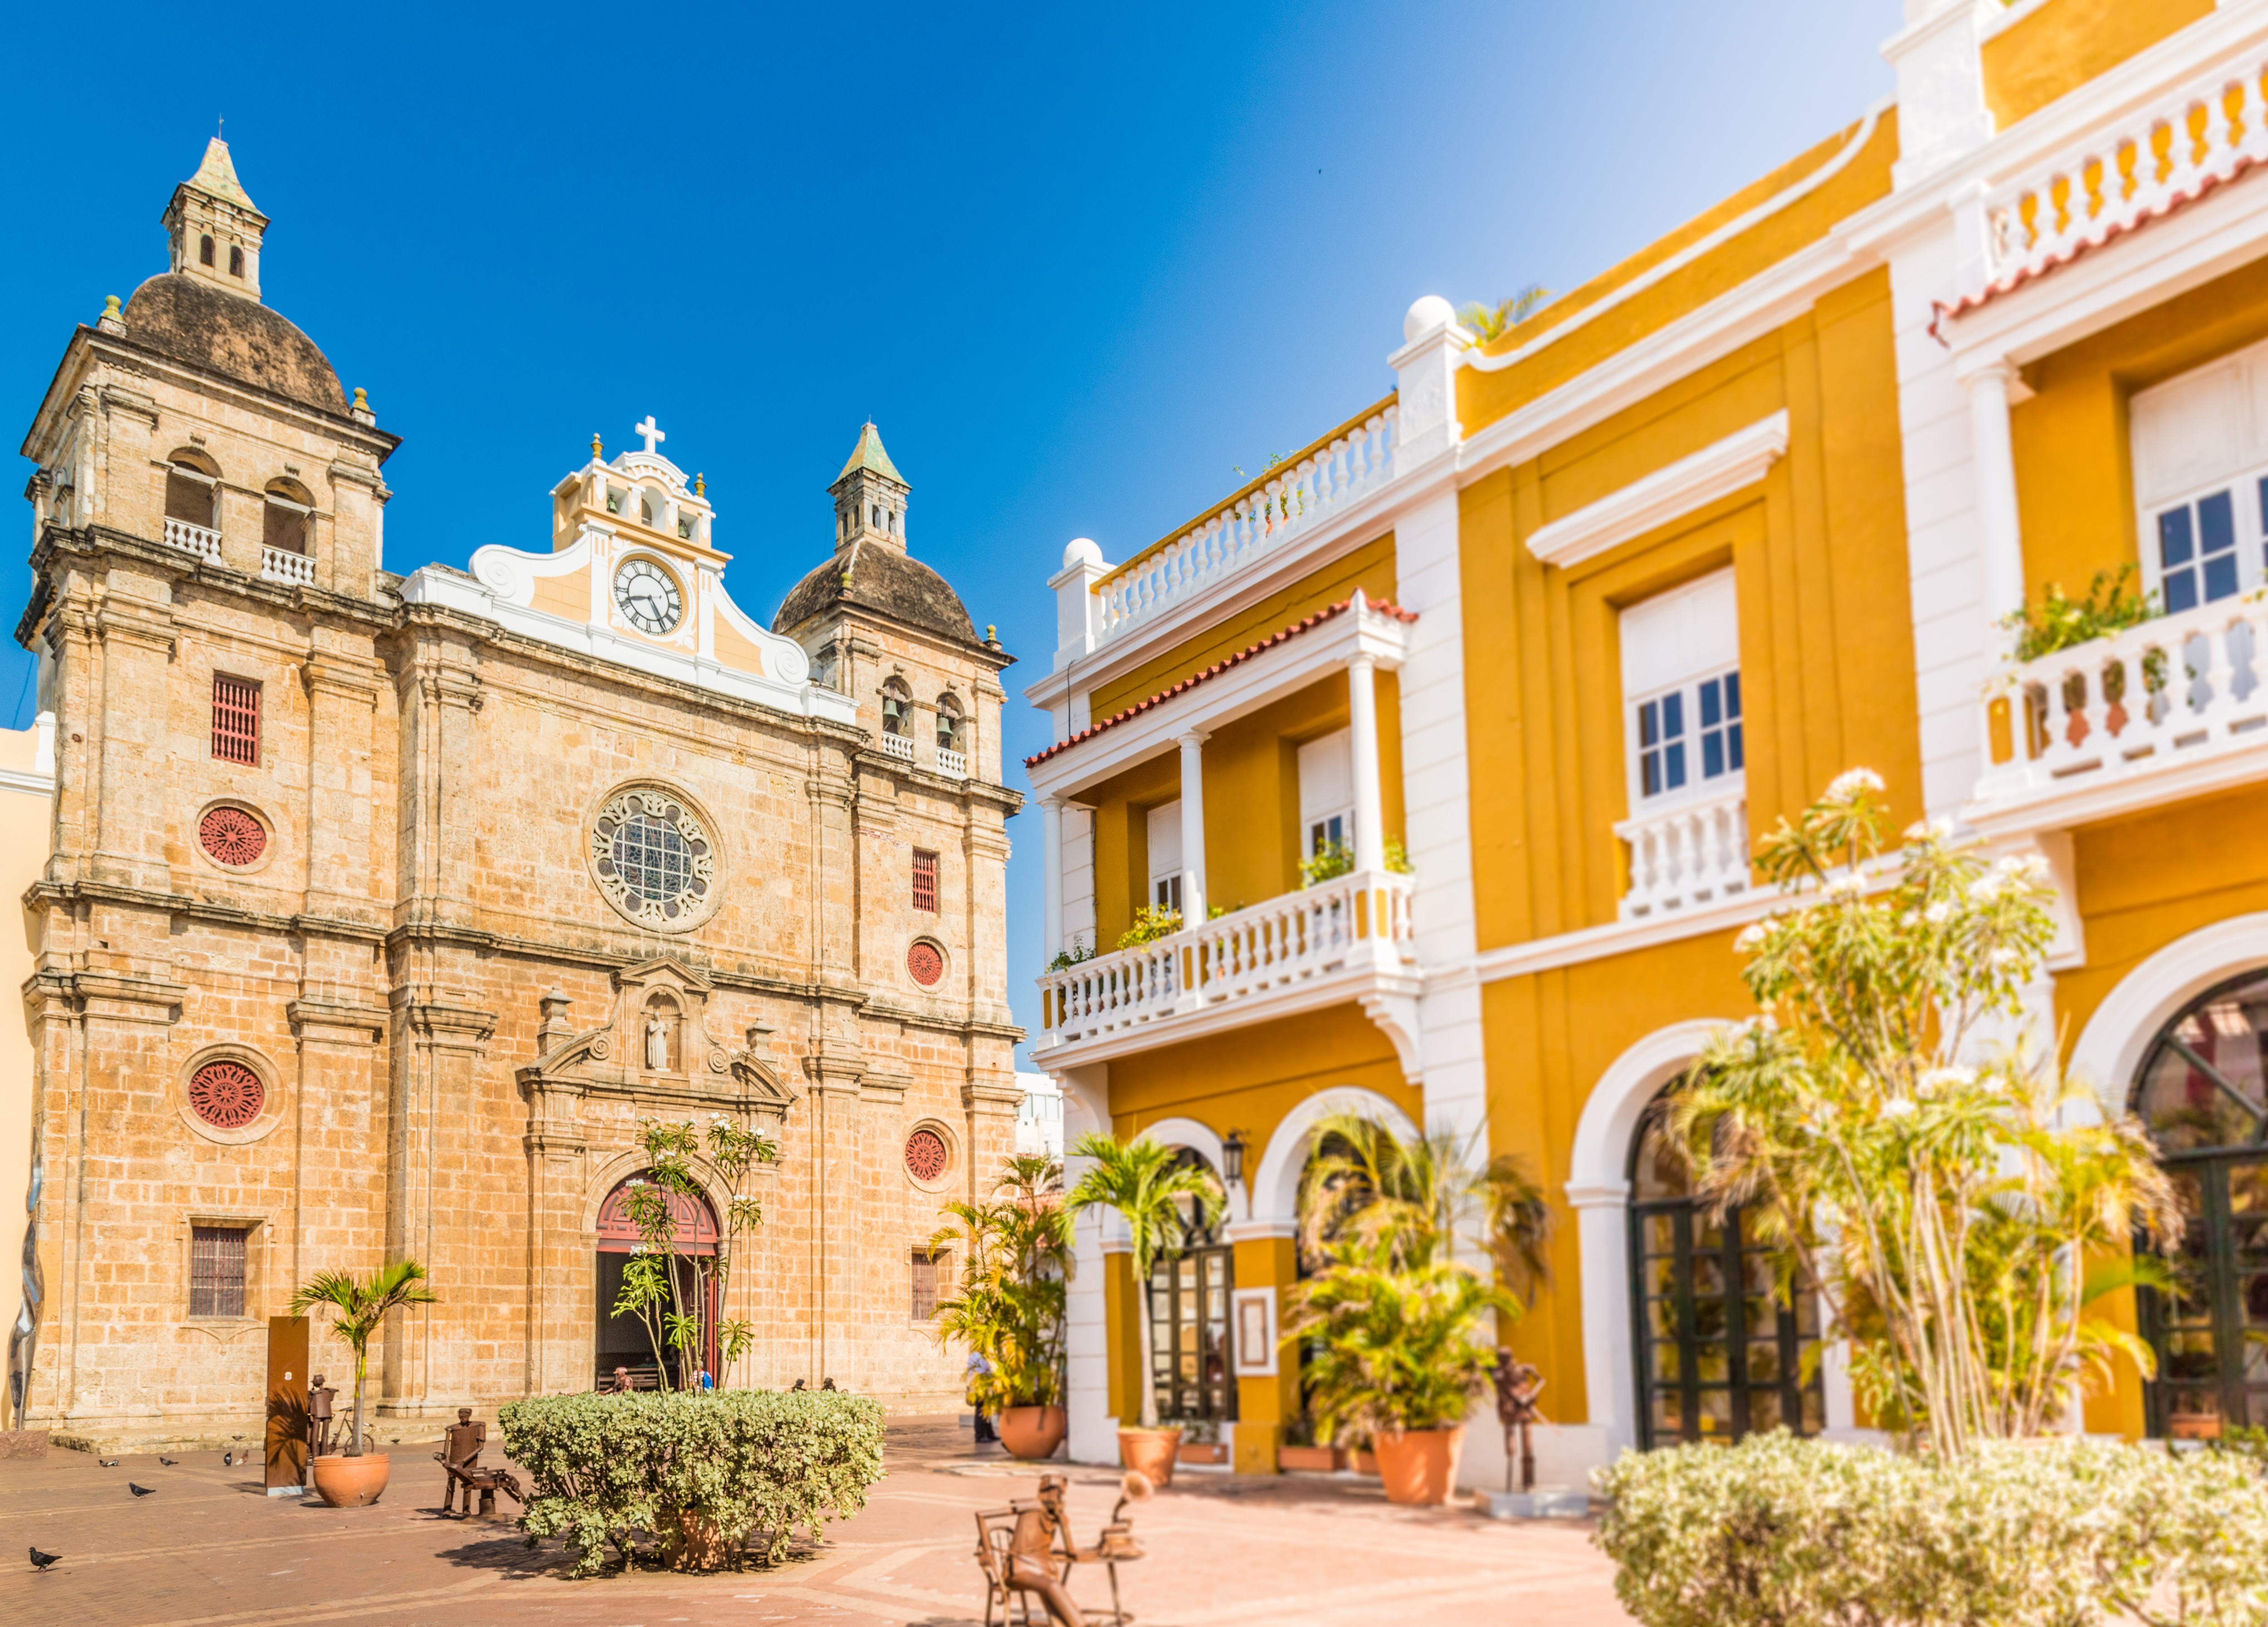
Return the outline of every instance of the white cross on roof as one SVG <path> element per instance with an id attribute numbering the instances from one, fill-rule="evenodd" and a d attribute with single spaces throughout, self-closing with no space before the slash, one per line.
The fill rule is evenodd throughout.
<path id="1" fill-rule="evenodd" d="M 643 423 L 633 427 L 633 433 L 644 438 L 645 444 L 644 450 L 650 454 L 655 452 L 656 443 L 666 439 L 666 434 L 658 428 L 652 415 L 649 413 Z"/>

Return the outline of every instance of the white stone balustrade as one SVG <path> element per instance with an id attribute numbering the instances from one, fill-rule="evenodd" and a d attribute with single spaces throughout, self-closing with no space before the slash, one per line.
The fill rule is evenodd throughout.
<path id="1" fill-rule="evenodd" d="M 968 756 L 964 753 L 940 745 L 937 749 L 937 769 L 939 774 L 952 777 L 965 778 L 968 776 Z"/>
<path id="2" fill-rule="evenodd" d="M 1615 826 L 1616 833 L 1629 847 L 1630 881 L 1619 909 L 1623 920 L 1654 919 L 1669 913 L 1724 900 L 1749 889 L 1751 874 L 1743 777 L 1736 773 L 1705 794 L 1681 797 L 1664 806 L 1646 809 Z"/>
<path id="3" fill-rule="evenodd" d="M 263 547 L 261 578 L 284 585 L 313 585 L 314 562 L 312 556 L 296 551 Z"/>
<path id="4" fill-rule="evenodd" d="M 1333 511 L 1388 482 L 1393 476 L 1396 407 L 1389 405 L 1285 467 L 1261 488 L 1226 504 L 1188 532 L 1128 563 L 1097 584 L 1093 637 L 1101 644 L 1202 593 L 1226 573 L 1280 546 L 1323 521 Z"/>
<path id="5" fill-rule="evenodd" d="M 895 734 L 886 732 L 880 737 L 885 755 L 909 762 L 915 758 L 914 744 L 910 736 Z"/>
<path id="6" fill-rule="evenodd" d="M 1413 960 L 1412 877 L 1391 872 L 1356 872 L 1220 917 L 1157 940 L 1049 972 L 1039 980 L 1045 998 L 1046 1045 L 1075 1043 L 1228 1003 L 1258 1003 L 1272 992 L 1323 975 L 1373 964 L 1382 971 L 1403 972 Z"/>
<path id="7" fill-rule="evenodd" d="M 217 530 L 168 517 L 163 520 L 163 535 L 166 542 L 217 564 L 222 561 L 221 537 Z"/>
<path id="8" fill-rule="evenodd" d="M 1979 802 L 2052 788 L 2059 790 L 2171 772 L 2224 753 L 2257 751 L 2268 744 L 2268 600 L 2251 596 L 2218 600 L 2066 649 L 2011 668 L 1984 697 L 1986 735 L 2007 758 L 1989 767 L 1977 787 Z M 2006 720 L 1996 720 L 1993 709 L 2003 701 L 2013 702 Z"/>
<path id="9" fill-rule="evenodd" d="M 2268 158 L 2268 103 L 2263 100 L 2263 63 L 2250 62 L 2237 71 L 2225 66 L 2190 85 L 2184 92 L 2121 122 L 2037 169 L 1986 193 L 1983 200 L 1983 269 L 1984 283 L 2007 285 L 2101 244 Z"/>

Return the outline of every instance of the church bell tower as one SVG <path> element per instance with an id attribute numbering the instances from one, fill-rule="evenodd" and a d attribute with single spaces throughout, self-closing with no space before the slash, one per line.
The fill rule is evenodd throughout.
<path id="1" fill-rule="evenodd" d="M 837 530 L 836 543 L 838 551 L 861 541 L 871 542 L 902 553 L 906 552 L 905 519 L 909 486 L 892 463 L 871 420 L 863 426 L 858 444 L 835 482 L 828 489 L 836 499 Z"/>
<path id="2" fill-rule="evenodd" d="M 169 238 L 171 269 L 256 302 L 260 301 L 259 265 L 262 239 L 269 218 L 260 212 L 239 183 L 226 144 L 217 136 L 210 141 L 197 172 L 177 187 L 162 217 Z"/>

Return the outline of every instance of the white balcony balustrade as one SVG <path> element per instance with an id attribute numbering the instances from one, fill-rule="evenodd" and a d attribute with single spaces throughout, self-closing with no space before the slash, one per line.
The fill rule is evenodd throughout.
<path id="1" fill-rule="evenodd" d="M 1396 408 L 1389 404 L 1300 454 L 1262 486 L 1231 501 L 1186 533 L 1135 558 L 1095 585 L 1094 637 L 1102 644 L 1185 603 L 1230 571 L 1282 546 L 1393 478 Z"/>
<path id="2" fill-rule="evenodd" d="M 937 749 L 937 770 L 940 775 L 958 778 L 967 778 L 968 774 L 968 756 L 962 752 L 940 745 Z"/>
<path id="3" fill-rule="evenodd" d="M 1992 190 L 1984 197 L 1984 270 L 1986 285 L 2008 286 L 2106 241 L 2268 159 L 2268 101 L 2264 101 L 2262 62 L 2251 59 L 2238 71 L 2226 66 L 2189 85 L 2183 92 L 2129 117 L 2044 165 Z"/>
<path id="4" fill-rule="evenodd" d="M 1749 890 L 1751 875 L 1743 777 L 1736 774 L 1713 784 L 1706 794 L 1682 797 L 1661 807 L 1647 808 L 1616 826 L 1616 834 L 1629 846 L 1630 881 L 1619 909 L 1623 920 L 1652 919 L 1703 904 L 1718 902 Z"/>
<path id="5" fill-rule="evenodd" d="M 163 520 L 163 536 L 166 542 L 217 564 L 222 561 L 221 537 L 217 530 L 168 517 Z"/>
<path id="6" fill-rule="evenodd" d="M 2268 599 L 2226 598 L 2014 666 L 1985 696 L 1985 726 L 1996 761 L 1979 779 L 1978 805 L 2042 793 L 2077 791 L 2209 768 L 2220 759 L 2268 752 Z"/>
<path id="7" fill-rule="evenodd" d="M 885 755 L 909 762 L 915 759 L 914 744 L 910 736 L 885 733 L 880 737 Z"/>
<path id="8" fill-rule="evenodd" d="M 1137 1027 L 1228 1005 L 1249 1007 L 1259 1020 L 1270 995 L 1336 973 L 1371 969 L 1395 975 L 1406 973 L 1414 959 L 1410 876 L 1381 872 L 1353 873 L 1184 929 L 1169 936 L 1048 973 L 1040 980 L 1045 1000 L 1046 1046 L 1098 1040 Z"/>
<path id="9" fill-rule="evenodd" d="M 285 585 L 312 585 L 314 572 L 314 562 L 312 556 L 291 550 L 263 547 L 261 579 Z"/>

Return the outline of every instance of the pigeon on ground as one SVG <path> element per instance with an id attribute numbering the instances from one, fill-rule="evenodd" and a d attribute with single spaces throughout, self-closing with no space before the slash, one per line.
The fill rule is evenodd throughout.
<path id="1" fill-rule="evenodd" d="M 107 1469 L 119 1466 L 121 1460 L 116 1458 L 105 1460 L 98 1459 L 99 1466 Z"/>
<path id="2" fill-rule="evenodd" d="M 155 1489 L 148 1488 L 143 1488 L 136 1483 L 129 1481 L 129 1490 L 136 1498 L 140 1498 L 153 1494 Z"/>
<path id="3" fill-rule="evenodd" d="M 233 1467 L 234 1458 L 232 1451 L 225 1452 L 224 1460 L 224 1468 Z"/>
<path id="4" fill-rule="evenodd" d="M 169 1467 L 179 1466 L 179 1461 L 160 1455 L 158 1460 L 161 1465 Z"/>
<path id="5" fill-rule="evenodd" d="M 42 1572 L 60 1559 L 63 1556 L 43 1552 L 34 1545 L 29 1548 L 30 1562 L 39 1570 Z"/>

